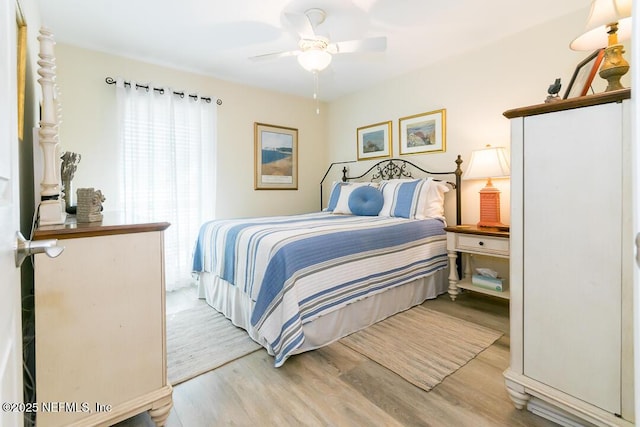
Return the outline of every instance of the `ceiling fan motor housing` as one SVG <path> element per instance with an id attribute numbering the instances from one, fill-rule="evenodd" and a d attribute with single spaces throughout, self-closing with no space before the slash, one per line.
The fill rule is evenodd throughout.
<path id="1" fill-rule="evenodd" d="M 299 47 L 303 52 L 309 50 L 326 50 L 329 44 L 328 39 L 319 36 L 314 39 L 301 39 L 299 42 Z"/>

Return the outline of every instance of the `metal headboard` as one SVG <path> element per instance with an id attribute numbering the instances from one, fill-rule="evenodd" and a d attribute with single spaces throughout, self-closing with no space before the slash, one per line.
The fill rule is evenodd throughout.
<path id="1" fill-rule="evenodd" d="M 455 175 L 455 182 L 445 181 L 456 191 L 456 225 L 462 224 L 461 205 L 461 181 L 462 173 L 461 164 L 464 162 L 459 154 L 455 160 L 456 166 L 454 171 L 436 172 L 429 171 L 405 159 L 393 158 L 383 160 L 376 163 L 363 173 L 356 176 L 348 176 L 348 171 L 345 165 L 342 170 L 342 181 L 347 181 L 361 179 L 371 174 L 370 181 L 384 180 L 400 178 L 413 178 L 412 171 L 419 171 L 428 176 Z M 354 161 L 332 163 L 327 170 L 320 183 L 320 204 L 322 209 L 323 196 L 322 195 L 322 185 L 331 168 L 337 164 L 341 164 L 354 163 Z"/>

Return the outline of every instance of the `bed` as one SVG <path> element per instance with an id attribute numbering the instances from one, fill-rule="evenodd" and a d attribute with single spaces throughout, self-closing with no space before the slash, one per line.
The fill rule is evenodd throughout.
<path id="1" fill-rule="evenodd" d="M 456 170 L 432 173 L 404 159 L 388 159 L 377 163 L 360 175 L 349 177 L 345 166 L 342 179 L 332 184 L 326 208 L 319 212 L 297 215 L 208 221 L 201 226 L 194 250 L 193 271 L 198 277 L 199 294 L 211 307 L 222 313 L 274 356 L 274 366 L 279 367 L 292 355 L 324 346 L 392 315 L 447 292 L 448 260 L 446 248 L 444 201 L 449 189 L 455 189 L 456 223 L 460 223 L 460 195 L 461 159 L 458 155 Z M 439 179 L 439 175 L 455 176 L 455 183 Z"/>

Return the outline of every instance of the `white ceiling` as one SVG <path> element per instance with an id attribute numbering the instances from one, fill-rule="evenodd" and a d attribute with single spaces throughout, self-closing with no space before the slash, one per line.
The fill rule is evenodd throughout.
<path id="1" fill-rule="evenodd" d="M 36 0 L 42 14 L 42 23 L 53 31 L 56 41 L 207 75 L 221 79 L 307 97 L 313 93 L 313 76 L 301 68 L 294 57 L 257 62 L 247 59 L 255 55 L 296 49 L 298 38 L 282 13 L 302 13 L 311 7 L 326 10 L 327 18 L 317 29 L 327 33 L 333 42 L 380 36 L 387 36 L 387 50 L 383 53 L 355 53 L 335 55 L 329 68 L 319 74 L 320 99 L 331 100 L 485 44 L 577 10 L 584 10 L 586 21 L 590 0 Z M 185 90 L 196 90 L 185 83 Z M 122 76 L 133 79 L 137 76 Z"/>

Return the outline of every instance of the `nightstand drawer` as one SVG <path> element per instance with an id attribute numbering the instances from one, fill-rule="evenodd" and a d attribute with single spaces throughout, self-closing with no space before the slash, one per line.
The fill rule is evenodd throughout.
<path id="1" fill-rule="evenodd" d="M 456 234 L 456 249 L 480 253 L 497 254 L 507 256 L 509 255 L 509 240 L 504 238 L 492 237 L 467 234 Z"/>

